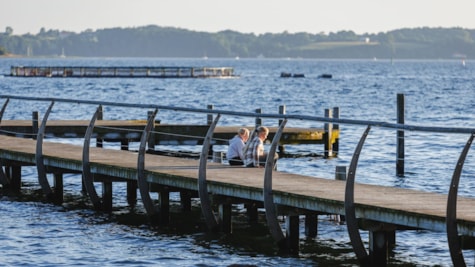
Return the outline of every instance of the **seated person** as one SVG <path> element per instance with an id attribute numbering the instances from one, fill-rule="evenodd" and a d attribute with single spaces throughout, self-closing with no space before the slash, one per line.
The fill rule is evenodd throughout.
<path id="1" fill-rule="evenodd" d="M 249 130 L 245 128 L 240 128 L 237 133 L 229 142 L 228 150 L 226 156 L 230 165 L 244 165 L 244 157 L 243 150 L 247 141 L 249 137 Z"/>
<path id="2" fill-rule="evenodd" d="M 267 127 L 261 126 L 256 129 L 256 134 L 250 142 L 248 149 L 245 153 L 245 161 L 246 167 L 256 167 L 265 166 L 266 161 L 268 156 L 264 149 L 264 142 L 267 138 L 269 131 Z M 274 168 L 275 168 L 278 157 L 277 153 L 275 153 L 274 158 Z"/>

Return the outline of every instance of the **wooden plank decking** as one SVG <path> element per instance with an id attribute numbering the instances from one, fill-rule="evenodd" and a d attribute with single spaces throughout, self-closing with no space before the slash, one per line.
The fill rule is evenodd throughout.
<path id="1" fill-rule="evenodd" d="M 446 224 L 445 219 L 447 195 L 390 187 L 356 184 L 355 189 L 356 216 L 360 218 L 398 225 L 438 231 L 445 231 Z M 298 175 L 276 171 L 273 175 L 273 196 L 276 204 L 300 210 L 315 211 L 336 214 L 344 214 L 345 182 L 335 180 Z M 263 201 L 263 185 L 264 169 L 236 167 L 232 167 L 215 163 L 208 163 L 207 177 L 209 193 L 214 194 L 258 201 Z M 197 191 L 198 161 L 147 154 L 145 158 L 145 168 L 147 180 L 152 183 Z M 129 180 L 136 180 L 137 166 L 137 153 L 109 149 L 91 148 L 90 153 L 91 168 L 93 173 L 102 174 Z M 82 147 L 73 145 L 48 142 L 43 143 L 43 152 L 45 165 L 62 169 L 81 172 L 82 168 Z M 24 163 L 35 164 L 35 148 L 36 144 L 34 140 L 4 136 L 0 136 L 0 158 Z M 457 206 L 458 226 L 461 235 L 475 236 L 475 199 L 459 197 Z"/>

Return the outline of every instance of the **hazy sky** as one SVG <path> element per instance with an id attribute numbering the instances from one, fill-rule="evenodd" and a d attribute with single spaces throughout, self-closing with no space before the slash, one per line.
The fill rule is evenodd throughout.
<path id="1" fill-rule="evenodd" d="M 291 32 L 328 33 L 343 30 L 351 30 L 359 34 L 385 32 L 395 29 L 421 27 L 459 27 L 475 29 L 475 0 L 469 0 L 324 0 L 244 0 L 234 1 L 200 0 L 5 0 L 0 0 L 0 33 L 8 26 L 12 27 L 15 34 L 38 33 L 43 26 L 46 30 L 53 29 L 79 32 L 89 29 L 93 30 L 116 27 L 133 27 L 149 25 L 170 26 L 199 31 L 214 32 L 230 29 L 244 33 L 280 33 L 286 31 Z"/>

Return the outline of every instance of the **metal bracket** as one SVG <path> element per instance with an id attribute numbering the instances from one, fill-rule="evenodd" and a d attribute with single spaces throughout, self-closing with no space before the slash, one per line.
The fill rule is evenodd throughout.
<path id="1" fill-rule="evenodd" d="M 460 178 L 465 160 L 472 143 L 475 136 L 473 132 L 465 145 L 463 150 L 460 156 L 453 174 L 448 194 L 446 217 L 446 226 L 448 243 L 451 256 L 454 266 L 466 266 L 462 250 L 458 233 L 456 213 L 457 213 L 457 197 Z"/>
<path id="2" fill-rule="evenodd" d="M 93 131 L 95 123 L 99 114 L 102 109 L 101 104 L 97 109 L 92 118 L 86 131 L 84 139 L 83 154 L 83 179 L 85 188 L 92 202 L 95 209 L 99 210 L 103 207 L 101 199 L 99 198 L 93 183 L 94 179 L 90 167 L 90 159 L 89 155 L 90 141 Z"/>
<path id="3" fill-rule="evenodd" d="M 150 131 L 152 130 L 155 117 L 159 109 L 155 109 L 153 113 L 149 116 L 147 124 L 142 134 L 138 153 L 137 170 L 137 182 L 143 203 L 147 213 L 150 218 L 154 218 L 158 214 L 158 210 L 155 207 L 149 193 L 149 184 L 146 179 L 145 174 L 145 156 L 147 141 L 149 137 Z"/>
<path id="4" fill-rule="evenodd" d="M 207 134 L 203 142 L 202 151 L 200 155 L 199 172 L 198 177 L 198 190 L 201 206 L 202 212 L 208 227 L 211 230 L 215 230 L 218 225 L 218 221 L 215 216 L 211 206 L 211 202 L 209 198 L 206 179 L 207 160 L 212 137 L 216 126 L 219 120 L 221 115 L 218 113 L 216 117 L 210 126 L 208 130 Z"/>
<path id="5" fill-rule="evenodd" d="M 368 254 L 364 246 L 359 232 L 358 223 L 356 216 L 354 200 L 354 191 L 355 177 L 357 165 L 362 148 L 368 134 L 372 126 L 368 125 L 359 142 L 356 148 L 352 158 L 348 173 L 345 190 L 345 216 L 347 224 L 347 228 L 352 245 L 355 253 L 358 259 L 362 262 L 366 262 L 368 259 Z"/>
<path id="6" fill-rule="evenodd" d="M 37 136 L 36 149 L 36 153 L 35 157 L 36 161 L 38 175 L 38 179 L 44 193 L 48 198 L 53 192 L 51 188 L 47 179 L 46 173 L 46 169 L 44 163 L 44 159 L 42 149 L 42 147 L 46 125 L 47 120 L 54 104 L 54 101 L 52 101 L 43 118 L 42 123 L 38 131 Z"/>
<path id="7" fill-rule="evenodd" d="M 273 197 L 272 188 L 272 173 L 274 169 L 274 155 L 281 136 L 284 128 L 287 122 L 287 119 L 284 119 L 281 124 L 278 130 L 275 134 L 270 148 L 267 156 L 265 168 L 264 181 L 263 193 L 264 197 L 264 207 L 266 211 L 265 213 L 268 227 L 272 236 L 279 246 L 283 247 L 283 242 L 285 239 L 285 237 L 278 221 L 277 216 L 276 210 Z"/>

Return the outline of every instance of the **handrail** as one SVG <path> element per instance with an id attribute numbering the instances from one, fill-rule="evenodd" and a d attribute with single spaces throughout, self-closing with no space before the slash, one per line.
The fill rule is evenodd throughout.
<path id="1" fill-rule="evenodd" d="M 98 117 L 98 116 L 102 109 L 102 106 L 99 106 L 91 119 L 84 138 L 83 153 L 83 178 L 84 186 L 89 197 L 94 207 L 98 210 L 103 208 L 102 201 L 99 197 L 93 183 L 94 181 L 93 175 L 91 171 L 89 156 L 90 147 L 90 143 L 91 137 L 93 133 L 94 125 Z"/>
<path id="2" fill-rule="evenodd" d="M 359 231 L 358 221 L 356 217 L 354 195 L 355 179 L 357 166 L 360 154 L 371 127 L 367 125 L 367 127 L 360 139 L 360 140 L 356 148 L 351 161 L 347 177 L 345 189 L 345 201 L 344 205 L 345 209 L 345 215 L 347 223 L 347 228 L 353 249 L 358 258 L 363 265 L 365 265 L 369 259 L 368 258 L 368 253 L 367 253 L 360 236 Z"/>
<path id="3" fill-rule="evenodd" d="M 150 218 L 152 223 L 155 223 L 157 218 L 160 214 L 154 205 L 149 193 L 150 189 L 149 183 L 146 179 L 145 170 L 145 156 L 147 141 L 149 137 L 150 132 L 153 126 L 153 122 L 158 111 L 156 108 L 150 116 L 149 116 L 147 124 L 142 134 L 140 144 L 137 160 L 137 182 L 144 206 L 148 215 Z"/>
<path id="4" fill-rule="evenodd" d="M 460 156 L 455 169 L 453 175 L 448 194 L 446 214 L 446 224 L 447 238 L 452 261 L 454 264 L 454 266 L 466 266 L 463 254 L 457 227 L 457 196 L 460 178 L 465 160 L 473 141 L 475 137 L 475 133 L 472 133 L 469 138 Z"/>
<path id="5" fill-rule="evenodd" d="M 38 129 L 36 148 L 36 153 L 35 157 L 36 161 L 38 175 L 38 179 L 41 186 L 45 195 L 50 198 L 53 193 L 46 176 L 46 168 L 43 161 L 44 161 L 42 146 L 45 133 L 46 125 L 49 115 L 55 102 L 52 101 L 45 114 L 43 118 L 42 123 L 39 130 Z"/>
<path id="6" fill-rule="evenodd" d="M 219 224 L 213 212 L 212 208 L 212 204 L 208 194 L 207 180 L 207 157 L 211 143 L 211 139 L 214 132 L 216 126 L 220 118 L 220 114 L 218 114 L 211 125 L 210 125 L 202 147 L 202 151 L 200 155 L 199 169 L 198 178 L 198 192 L 200 200 L 201 205 L 202 213 L 205 218 L 206 223 L 210 230 L 216 230 Z"/>
<path id="7" fill-rule="evenodd" d="M 268 227 L 274 239 L 278 244 L 281 249 L 285 246 L 286 236 L 285 237 L 278 221 L 276 209 L 273 196 L 272 179 L 272 173 L 275 167 L 275 159 L 274 154 L 275 154 L 277 145 L 279 141 L 284 128 L 288 120 L 283 120 L 279 128 L 274 137 L 270 148 L 268 152 L 266 160 L 264 176 L 263 193 L 263 200 L 266 213 L 265 212 Z"/>
<path id="8" fill-rule="evenodd" d="M 325 122 L 341 124 L 359 125 L 402 130 L 427 132 L 468 134 L 475 132 L 475 128 L 457 127 L 447 127 L 421 126 L 405 124 L 392 123 L 380 121 L 375 121 L 359 120 L 335 118 L 324 117 L 304 115 L 280 114 L 263 113 L 245 112 L 241 112 L 225 110 L 181 107 L 151 104 L 139 104 L 115 102 L 88 100 L 81 100 L 58 98 L 44 98 L 9 95 L 0 95 L 0 98 L 7 98 L 20 100 L 56 102 L 83 104 L 124 107 L 145 108 L 177 111 L 212 114 L 230 115 L 246 117 L 255 117 L 266 118 L 285 119 L 306 120 L 310 121 Z"/>
<path id="9" fill-rule="evenodd" d="M 1 160 L 0 161 L 0 184 L 4 185 L 4 186 L 9 184 L 10 182 L 10 181 L 9 177 L 7 177 L 3 169 L 3 164 Z M 4 112 L 9 102 L 9 99 L 7 98 L 2 107 L 0 111 L 0 122 L 1 122 Z"/>

